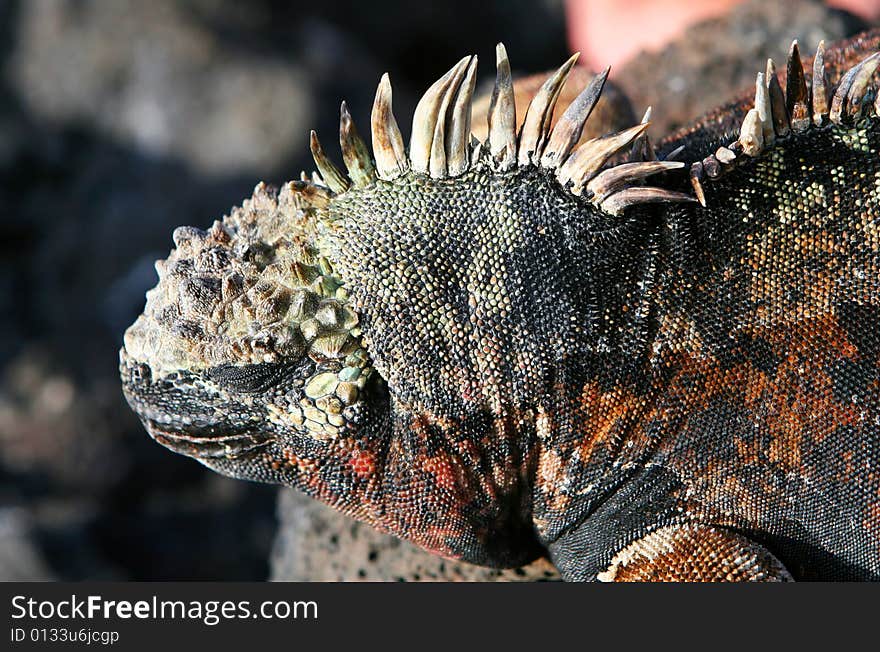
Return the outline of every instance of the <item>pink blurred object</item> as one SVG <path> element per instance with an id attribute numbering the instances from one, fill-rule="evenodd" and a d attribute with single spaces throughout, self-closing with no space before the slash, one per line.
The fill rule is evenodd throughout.
<path id="1" fill-rule="evenodd" d="M 722 15 L 741 0 L 566 0 L 568 38 L 571 49 L 582 53 L 581 63 L 597 70 L 609 65 L 617 66 L 644 49 L 657 49 L 682 34 L 691 24 Z M 851 12 L 867 20 L 880 20 L 880 0 L 828 0 L 828 4 Z"/>

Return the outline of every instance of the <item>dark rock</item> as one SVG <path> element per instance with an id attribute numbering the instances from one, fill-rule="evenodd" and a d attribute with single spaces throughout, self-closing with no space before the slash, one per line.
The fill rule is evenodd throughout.
<path id="1" fill-rule="evenodd" d="M 34 539 L 29 515 L 23 508 L 3 507 L 0 511 L 0 581 L 47 581 L 55 579 L 46 564 Z"/>

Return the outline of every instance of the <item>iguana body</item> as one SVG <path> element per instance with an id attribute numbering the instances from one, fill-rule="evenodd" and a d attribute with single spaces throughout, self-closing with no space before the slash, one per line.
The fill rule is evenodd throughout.
<path id="1" fill-rule="evenodd" d="M 252 198 L 206 232 L 184 227 L 175 232 L 176 251 L 157 265 L 161 283 L 149 293 L 145 313 L 127 332 L 120 366 L 127 398 L 156 440 L 227 475 L 295 486 L 345 512 L 445 556 L 498 567 L 522 564 L 548 551 L 565 579 L 880 579 L 880 189 L 872 59 L 835 84 L 874 41 L 829 51 L 803 84 L 797 49 L 790 58 L 785 97 L 762 76 L 755 102 L 733 105 L 662 146 L 691 165 L 657 160 L 640 126 L 575 147 L 605 79 L 599 74 L 551 129 L 554 105 L 573 61 L 567 62 L 535 95 L 518 136 L 506 53 L 500 49 L 486 144 L 470 142 L 470 108 L 476 61 L 466 57 L 432 87 L 417 107 L 408 152 L 391 112 L 390 84 L 382 78 L 372 116 L 373 159 L 343 106 L 340 138 L 348 176 L 336 169 L 313 137 L 318 175 L 274 192 L 260 184 Z"/>

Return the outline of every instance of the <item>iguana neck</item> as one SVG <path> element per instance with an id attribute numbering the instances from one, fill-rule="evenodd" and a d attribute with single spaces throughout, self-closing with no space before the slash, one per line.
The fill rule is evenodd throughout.
<path id="1" fill-rule="evenodd" d="M 439 181 L 411 174 L 339 196 L 331 204 L 321 244 L 342 279 L 352 279 L 350 291 L 362 321 L 366 344 L 377 368 L 399 399 L 412 405 L 459 414 L 469 408 L 486 409 L 497 414 L 508 408 L 526 407 L 552 394 L 558 382 L 585 374 L 587 369 L 605 368 L 613 376 L 643 359 L 650 341 L 651 293 L 655 277 L 659 219 L 641 206 L 638 216 L 610 216 L 562 190 L 548 174 L 532 167 L 501 173 L 484 163 L 459 179 Z M 597 367 L 596 358 L 608 360 Z"/>

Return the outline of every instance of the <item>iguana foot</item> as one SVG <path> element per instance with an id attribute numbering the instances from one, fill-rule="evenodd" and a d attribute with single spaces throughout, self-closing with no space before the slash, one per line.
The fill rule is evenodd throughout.
<path id="1" fill-rule="evenodd" d="M 793 581 L 792 577 L 779 560 L 764 547 L 745 537 L 725 529 L 698 525 L 674 525 L 659 529 L 630 544 L 616 554 L 607 569 L 596 576 L 599 581 L 622 582 L 654 581 L 661 582 L 695 582 L 742 581 L 775 582 Z"/>

